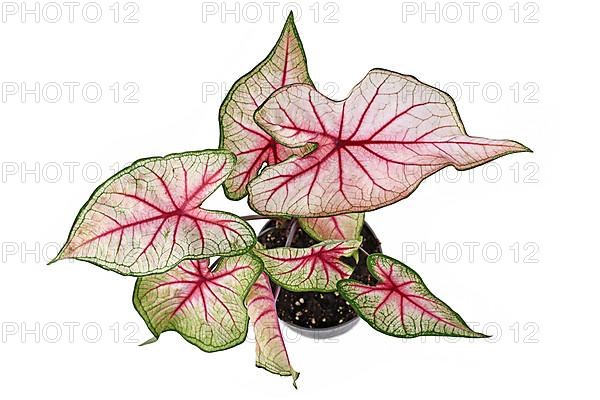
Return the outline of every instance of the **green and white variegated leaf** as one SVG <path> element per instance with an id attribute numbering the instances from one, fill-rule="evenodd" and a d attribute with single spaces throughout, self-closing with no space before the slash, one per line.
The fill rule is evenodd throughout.
<path id="1" fill-rule="evenodd" d="M 257 125 L 253 118 L 254 112 L 274 91 L 286 85 L 297 83 L 312 84 L 308 74 L 305 56 L 299 36 L 294 23 L 293 15 L 290 13 L 282 32 L 275 46 L 264 60 L 235 83 L 224 100 L 220 110 L 220 128 L 221 132 L 220 147 L 231 151 L 237 156 L 237 162 L 232 173 L 224 183 L 225 192 L 228 198 L 238 200 L 247 195 L 247 183 L 255 177 L 264 163 L 271 165 L 282 161 L 293 155 L 303 155 L 314 146 L 305 146 L 301 150 L 280 145 Z"/>
<path id="2" fill-rule="evenodd" d="M 259 176 L 248 185 L 249 205 L 260 215 L 291 217 L 321 217 L 374 210 L 401 200 L 410 195 L 424 179 L 449 165 L 461 170 L 470 169 L 511 153 L 531 151 L 526 147 L 514 141 L 489 139 L 467 135 L 452 98 L 445 93 L 421 82 L 413 77 L 375 68 L 351 92 L 348 98 L 342 101 L 334 101 L 321 94 L 312 85 L 300 84 L 288 85 L 276 91 L 260 106 L 255 115 L 255 121 L 279 143 L 294 148 L 309 144 L 317 145 L 316 149 L 304 157 L 293 156 L 280 163 L 264 168 Z"/>
<path id="3" fill-rule="evenodd" d="M 275 283 L 289 290 L 298 292 L 309 291 L 332 292 L 336 290 L 336 283 L 341 279 L 348 278 L 354 269 L 341 261 L 339 257 L 349 257 L 356 253 L 361 242 L 356 240 L 347 241 L 328 241 L 322 242 L 308 248 L 298 248 L 284 247 L 269 249 L 256 248 L 254 252 L 262 259 L 265 271 Z"/>
<path id="4" fill-rule="evenodd" d="M 246 300 L 249 316 L 254 328 L 256 343 L 256 366 L 275 374 L 292 377 L 294 387 L 296 387 L 296 381 L 299 375 L 291 366 L 282 334 L 276 310 L 275 299 L 267 275 L 262 273 L 251 288 Z"/>
<path id="5" fill-rule="evenodd" d="M 339 293 L 344 297 L 358 314 L 375 329 L 388 335 L 407 338 L 428 335 L 469 337 L 480 338 L 485 336 L 470 329 L 462 318 L 448 306 L 429 291 L 418 274 L 407 266 L 392 258 L 379 254 L 372 254 L 367 259 L 367 266 L 371 274 L 379 280 L 376 286 L 370 286 L 354 280 L 340 280 L 337 285 Z"/>
<path id="6" fill-rule="evenodd" d="M 209 271 L 209 259 L 187 260 L 166 273 L 146 276 L 138 278 L 134 292 L 134 306 L 156 338 L 166 331 L 176 331 L 189 342 L 208 352 L 212 352 L 227 349 L 241 343 L 245 340 L 249 318 L 244 303 L 245 298 L 250 288 L 260 274 L 262 267 L 261 260 L 249 253 L 234 257 L 222 258 L 213 272 Z"/>
<path id="7" fill-rule="evenodd" d="M 242 253 L 255 244 L 256 239 L 251 227 L 243 220 L 229 213 L 204 210 L 201 206 L 204 201 L 227 177 L 235 162 L 235 157 L 229 152 L 222 150 L 197 151 L 139 160 L 110 178 L 97 189 L 78 214 L 67 241 L 53 262 L 64 258 L 73 258 L 90 262 L 121 274 L 139 276 L 167 271 L 186 259 L 208 257 L 218 255 L 230 256 Z"/>
<path id="8" fill-rule="evenodd" d="M 356 240 L 360 238 L 362 229 L 364 222 L 364 213 L 349 213 L 330 217 L 314 218 L 298 218 L 299 224 L 303 231 L 310 235 L 314 239 L 318 241 L 333 240 Z"/>

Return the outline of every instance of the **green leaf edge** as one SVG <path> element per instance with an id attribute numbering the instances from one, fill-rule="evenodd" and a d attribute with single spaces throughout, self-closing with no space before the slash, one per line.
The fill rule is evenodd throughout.
<path id="1" fill-rule="evenodd" d="M 275 372 L 270 370 L 265 366 L 255 363 L 255 366 L 260 369 L 262 369 L 274 375 L 277 375 L 283 377 L 287 377 L 291 376 L 293 381 L 292 382 L 293 385 L 295 389 L 298 389 L 297 385 L 297 381 L 301 373 L 291 368 L 292 373 L 283 373 Z"/>
<path id="2" fill-rule="evenodd" d="M 189 255 L 174 263 L 163 268 L 144 273 L 127 273 L 109 268 L 109 267 L 100 263 L 97 258 L 87 257 L 61 257 L 68 244 L 74 235 L 76 229 L 79 225 L 84 216 L 84 211 L 90 202 L 97 199 L 97 197 L 106 187 L 119 178 L 134 169 L 153 161 L 166 160 L 188 156 L 196 156 L 218 154 L 222 154 L 229 158 L 234 164 L 236 161 L 236 156 L 231 152 L 225 149 L 206 149 L 208 150 L 181 152 L 169 154 L 165 156 L 161 156 L 149 157 L 136 160 L 129 166 L 118 172 L 110 177 L 96 188 L 78 212 L 69 232 L 68 237 L 58 254 L 46 264 L 49 265 L 64 259 L 75 259 L 88 262 L 108 271 L 114 272 L 123 276 L 134 276 L 139 277 L 156 274 L 164 273 L 178 265 L 182 262 L 188 260 L 200 259 L 215 256 L 234 256 L 246 253 L 257 243 L 256 235 L 252 227 L 245 221 L 235 214 L 223 211 L 205 210 L 206 211 L 218 213 L 232 217 L 238 220 L 248 231 L 253 239 L 252 243 L 246 247 L 239 250 L 221 254 L 199 255 Z M 211 192 L 207 194 L 207 198 L 215 192 L 220 186 L 216 186 Z"/>
<path id="3" fill-rule="evenodd" d="M 195 338 L 186 335 L 178 331 L 174 328 L 170 328 L 160 332 L 154 329 L 147 315 L 143 309 L 140 298 L 137 296 L 140 282 L 143 277 L 138 277 L 135 284 L 132 298 L 134 307 L 145 323 L 148 328 L 154 336 L 156 342 L 162 333 L 172 331 L 177 333 L 188 342 L 205 352 L 212 353 L 229 349 L 239 345 L 246 340 L 248 332 L 249 318 L 245 301 L 250 289 L 263 271 L 263 265 L 262 260 L 250 251 L 239 255 L 249 255 L 259 267 L 255 273 L 254 277 L 249 281 L 251 282 L 246 289 L 241 298 L 243 307 L 246 311 L 246 316 L 244 326 L 244 331 L 239 339 L 226 345 L 218 347 L 206 346 L 200 341 Z M 215 271 L 220 268 L 225 259 L 221 258 L 218 263 Z"/>
<path id="4" fill-rule="evenodd" d="M 299 47 L 307 66 L 307 70 L 308 82 L 304 83 L 314 86 L 308 71 L 308 64 L 305 51 L 296 27 L 294 19 L 293 11 L 290 11 L 283 28 L 277 40 L 268 55 L 258 64 L 237 80 L 236 80 L 223 101 L 219 109 L 219 128 L 220 132 L 219 143 L 219 148 L 224 150 L 224 141 L 225 137 L 222 120 L 227 106 L 231 100 L 234 92 L 262 67 L 271 60 L 274 55 L 279 43 L 283 38 L 283 36 L 289 25 L 292 33 L 298 41 Z M 236 201 L 241 200 L 248 195 L 248 184 L 242 193 L 238 194 L 229 190 L 223 181 L 222 186 L 226 197 L 231 200 Z M 252 117 L 254 121 L 255 110 Z M 309 151 L 314 151 L 315 147 Z M 257 175 L 260 175 L 260 170 Z"/>
<path id="5" fill-rule="evenodd" d="M 374 329 L 384 334 L 392 337 L 407 338 L 414 338 L 424 336 L 438 336 L 451 337 L 472 338 L 476 339 L 481 338 L 488 338 L 491 336 L 473 331 L 457 312 L 432 293 L 426 285 L 419 274 L 407 265 L 393 258 L 380 253 L 372 253 L 367 258 L 367 268 L 370 273 L 379 280 L 381 280 L 374 269 L 375 263 L 377 258 L 384 258 L 393 262 L 400 264 L 416 275 L 421 281 L 423 286 L 431 295 L 434 298 L 449 309 L 454 316 L 470 330 L 476 335 L 472 336 L 455 334 L 442 334 L 434 332 L 428 332 L 419 334 L 403 335 L 394 335 L 378 327 L 373 323 L 366 319 L 365 315 L 355 301 L 348 297 L 344 290 L 344 284 L 355 283 L 365 285 L 361 281 L 350 279 L 339 280 L 337 284 L 337 289 L 340 294 L 351 306 L 358 315 L 368 324 Z"/>
<path id="6" fill-rule="evenodd" d="M 320 288 L 304 288 L 300 289 L 294 286 L 282 284 L 279 280 L 271 276 L 266 267 L 264 267 L 264 261 L 263 264 L 263 270 L 275 284 L 287 290 L 297 293 L 313 292 L 326 293 L 332 293 L 337 291 L 337 283 L 335 288 L 329 290 L 325 290 Z M 305 250 L 310 249 L 314 247 L 330 244 L 354 241 L 358 243 L 357 249 L 361 245 L 361 241 L 357 240 L 327 240 L 306 248 L 280 247 L 275 248 L 271 249 L 263 249 L 262 251 L 269 250 L 286 249 L 301 250 Z M 254 248 L 252 251 L 256 256 L 260 258 L 260 254 L 261 250 Z M 350 269 L 354 270 L 355 269 L 342 261 L 340 259 L 339 262 Z M 351 257 L 357 250 L 355 250 L 347 257 Z"/>

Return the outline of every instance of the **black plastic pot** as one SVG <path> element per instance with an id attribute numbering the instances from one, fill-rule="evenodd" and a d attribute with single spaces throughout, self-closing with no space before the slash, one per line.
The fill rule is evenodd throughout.
<path id="1" fill-rule="evenodd" d="M 330 293 L 308 292 L 292 292 L 280 287 L 276 305 L 279 318 L 300 334 L 323 339 L 341 334 L 352 328 L 358 322 L 358 317 L 349 304 L 336 292 Z M 284 247 L 289 231 L 290 220 L 270 220 L 263 228 L 258 236 L 258 241 L 267 248 Z M 359 252 L 358 264 L 353 258 L 344 258 L 343 261 L 354 268 L 351 278 L 373 286 L 377 281 L 368 271 L 366 265 L 366 256 L 363 252 Z M 362 248 L 369 254 L 381 252 L 381 244 L 368 224 L 365 223 L 361 233 L 363 240 Z M 298 227 L 290 247 L 305 248 L 318 243 Z M 270 282 L 275 290 L 277 284 Z"/>

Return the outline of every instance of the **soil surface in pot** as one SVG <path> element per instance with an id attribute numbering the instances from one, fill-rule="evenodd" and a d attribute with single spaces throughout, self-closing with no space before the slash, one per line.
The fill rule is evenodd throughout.
<path id="1" fill-rule="evenodd" d="M 298 293 L 281 288 L 276 304 L 278 317 L 287 323 L 304 328 L 318 329 L 331 328 L 345 323 L 357 317 L 351 307 L 337 292 L 329 293 L 308 292 Z M 257 240 L 267 248 L 283 247 L 285 244 L 291 220 L 271 220 L 264 227 Z M 342 258 L 344 262 L 354 268 L 351 278 L 362 282 L 366 284 L 375 285 L 376 280 L 368 271 L 366 265 L 366 255 L 360 251 L 358 264 L 353 258 Z M 362 231 L 363 242 L 362 246 L 369 254 L 381 252 L 380 242 L 365 222 Z M 298 227 L 290 247 L 303 248 L 309 247 L 318 243 Z"/>

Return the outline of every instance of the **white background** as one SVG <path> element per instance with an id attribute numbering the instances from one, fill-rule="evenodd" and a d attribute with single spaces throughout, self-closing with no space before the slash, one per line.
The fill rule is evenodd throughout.
<path id="1" fill-rule="evenodd" d="M 6 86 L 77 82 L 72 104 L 65 86 L 61 100 L 51 104 L 54 92 L 42 93 L 38 104 L 34 95 L 9 95 L 0 102 L 0 158 L 2 165 L 0 236 L 2 263 L 0 281 L 0 387 L 4 398 L 206 398 L 242 396 L 277 398 L 327 398 L 342 396 L 377 398 L 538 398 L 594 394 L 598 351 L 597 172 L 598 116 L 597 6 L 596 2 L 508 2 L 480 2 L 469 21 L 468 6 L 458 2 L 462 17 L 456 23 L 456 4 L 438 3 L 439 14 L 422 15 L 423 4 L 388 1 L 276 3 L 272 19 L 265 3 L 239 4 L 237 14 L 224 14 L 222 2 L 138 1 L 137 23 L 122 23 L 132 8 L 122 9 L 116 24 L 111 1 L 98 1 L 104 13 L 98 23 L 85 22 L 79 5 L 70 24 L 65 5 L 61 21 L 50 23 L 54 10 L 35 23 L 35 16 L 5 15 L 0 27 L 0 80 Z M 289 380 L 255 368 L 253 342 L 216 354 L 203 353 L 173 333 L 164 334 L 155 345 L 136 346 L 151 336 L 130 302 L 134 280 L 76 261 L 44 266 L 67 236 L 74 217 L 93 189 L 120 167 L 139 158 L 218 146 L 218 107 L 230 85 L 266 56 L 283 27 L 285 4 L 301 9 L 297 25 L 307 53 L 311 76 L 324 92 L 340 99 L 373 67 L 393 69 L 445 87 L 453 94 L 470 135 L 519 140 L 535 151 L 501 158 L 491 168 L 430 178 L 409 199 L 367 215 L 389 255 L 404 260 L 419 272 L 430 288 L 476 328 L 494 336 L 488 340 L 401 340 L 376 333 L 364 323 L 332 341 L 301 338 L 287 331 L 292 364 L 301 374 L 297 392 Z M 247 214 L 246 202 L 228 203 L 220 190 L 209 202 L 209 207 Z M 83 98 L 81 87 L 90 81 L 102 87 L 102 97 L 95 104 Z M 136 103 L 126 103 L 124 97 L 137 84 Z M 117 81 L 121 89 L 116 104 L 111 86 Z M 503 11 L 499 21 L 493 24 L 498 6 Z M 476 242 L 472 255 L 464 242 Z"/>

